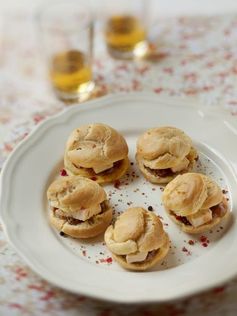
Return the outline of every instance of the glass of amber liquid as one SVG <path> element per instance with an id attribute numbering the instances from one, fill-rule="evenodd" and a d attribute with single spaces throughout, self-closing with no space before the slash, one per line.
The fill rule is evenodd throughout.
<path id="1" fill-rule="evenodd" d="M 124 0 L 114 1 L 106 0 L 106 12 L 104 30 L 105 38 L 107 49 L 111 56 L 115 58 L 122 59 L 130 59 L 136 57 L 141 57 L 146 54 L 148 45 L 146 39 L 147 33 L 146 29 L 147 25 L 147 6 L 148 0 Z"/>
<path id="2" fill-rule="evenodd" d="M 92 16 L 89 9 L 83 1 L 74 2 L 65 0 L 52 3 L 44 7 L 39 13 L 40 37 L 42 42 L 43 52 L 46 58 L 49 77 L 53 87 L 58 97 L 63 100 L 70 101 L 76 100 L 81 101 L 88 99 L 94 88 L 92 68 L 93 25 Z"/>

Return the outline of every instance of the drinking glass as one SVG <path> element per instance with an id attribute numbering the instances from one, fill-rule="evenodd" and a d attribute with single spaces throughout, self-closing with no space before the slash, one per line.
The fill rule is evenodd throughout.
<path id="1" fill-rule="evenodd" d="M 38 15 L 40 38 L 43 50 L 42 51 L 47 63 L 48 72 L 51 83 L 56 93 L 60 99 L 67 100 L 80 100 L 87 99 L 94 87 L 92 68 L 93 32 L 93 21 L 90 9 L 84 1 L 65 1 L 56 1 L 44 6 L 40 11 Z"/>
<path id="2" fill-rule="evenodd" d="M 147 35 L 147 18 L 148 0 L 120 0 L 118 1 L 104 0 L 105 15 L 104 18 L 104 32 L 107 49 L 111 56 L 120 59 L 130 59 L 137 56 L 143 56 L 146 54 L 148 47 L 146 39 Z"/>

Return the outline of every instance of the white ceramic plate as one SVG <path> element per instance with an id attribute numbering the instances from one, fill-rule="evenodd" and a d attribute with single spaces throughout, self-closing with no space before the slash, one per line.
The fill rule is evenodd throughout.
<path id="1" fill-rule="evenodd" d="M 88 102 L 78 106 L 71 107 L 62 113 L 44 122 L 24 141 L 16 149 L 8 160 L 2 173 L 1 186 L 1 219 L 10 242 L 33 270 L 52 283 L 70 291 L 102 299 L 126 303 L 161 302 L 186 296 L 219 284 L 237 274 L 237 182 L 233 166 L 237 160 L 237 125 L 233 118 L 225 114 L 220 115 L 196 106 L 180 99 L 160 98 L 154 94 L 139 94 L 115 95 Z M 110 253 L 106 250 L 102 236 L 89 242 L 62 237 L 48 225 L 48 210 L 46 198 L 46 191 L 49 184 L 58 174 L 61 167 L 65 142 L 71 131 L 82 124 L 93 122 L 102 122 L 111 125 L 125 136 L 129 145 L 131 162 L 133 163 L 137 136 L 150 127 L 166 125 L 175 126 L 182 129 L 193 138 L 200 153 L 200 160 L 196 170 L 211 175 L 227 193 L 232 215 L 229 221 L 223 223 L 202 237 L 198 236 L 194 237 L 181 232 L 167 217 L 161 203 L 161 188 L 145 181 L 134 164 L 127 175 L 122 180 L 118 189 L 109 184 L 105 188 L 117 214 L 130 205 L 147 207 L 152 206 L 155 213 L 160 215 L 172 242 L 169 256 L 151 271 L 142 273 L 127 272 L 110 260 Z"/>

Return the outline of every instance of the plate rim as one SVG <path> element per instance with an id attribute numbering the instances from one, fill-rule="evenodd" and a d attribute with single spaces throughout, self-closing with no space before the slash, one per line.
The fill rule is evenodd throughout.
<path id="1" fill-rule="evenodd" d="M 28 136 L 28 137 L 18 144 L 6 160 L 2 169 L 0 180 L 0 220 L 2 224 L 4 232 L 10 245 L 13 247 L 16 252 L 33 271 L 42 278 L 46 280 L 55 286 L 65 289 L 68 291 L 76 294 L 85 295 L 92 298 L 104 300 L 116 303 L 122 303 L 127 304 L 134 303 L 139 304 L 148 303 L 166 302 L 171 300 L 175 300 L 193 295 L 224 283 L 231 279 L 237 272 L 228 277 L 223 277 L 219 282 L 215 282 L 215 285 L 206 285 L 205 288 L 195 289 L 188 293 L 184 294 L 176 294 L 175 297 L 152 300 L 147 299 L 147 298 L 142 301 L 137 302 L 135 298 L 124 299 L 107 297 L 99 293 L 95 295 L 87 292 L 88 291 L 81 292 L 75 291 L 64 285 L 63 287 L 47 275 L 47 277 L 45 277 L 43 272 L 30 261 L 33 260 L 27 257 L 22 250 L 17 248 L 4 220 L 4 213 L 5 215 L 4 207 L 8 199 L 3 197 L 4 187 L 7 180 L 8 167 L 11 173 L 12 171 L 11 164 L 14 164 L 16 153 L 21 154 L 22 148 L 29 146 L 37 134 L 46 130 L 54 122 L 60 121 L 60 118 L 64 118 L 64 122 L 75 112 L 79 112 L 87 109 L 94 105 L 95 106 L 101 104 L 102 107 L 111 100 L 114 102 L 119 99 L 121 100 L 126 99 L 127 102 L 130 99 L 135 100 L 139 97 L 147 101 L 149 99 L 167 103 L 172 106 L 174 106 L 176 102 L 183 103 L 182 107 L 191 107 L 195 109 L 219 118 L 228 122 L 233 117 L 224 110 L 218 109 L 213 113 L 213 106 L 210 110 L 198 102 L 189 98 L 164 97 L 155 95 L 155 93 L 139 92 L 132 93 L 119 93 L 106 96 L 77 105 L 67 108 L 60 112 L 46 119 L 35 127 Z M 234 172 L 234 176 L 236 177 L 236 173 L 231 163 L 231 168 Z"/>

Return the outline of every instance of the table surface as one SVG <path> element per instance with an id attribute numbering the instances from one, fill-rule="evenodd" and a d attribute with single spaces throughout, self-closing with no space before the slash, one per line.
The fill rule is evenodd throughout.
<path id="1" fill-rule="evenodd" d="M 101 36 L 97 31 L 95 41 L 94 78 L 101 90 L 106 93 L 137 91 L 150 91 L 163 96 L 176 96 L 191 98 L 200 101 L 211 109 L 217 107 L 225 109 L 233 115 L 237 115 L 237 15 L 226 14 L 221 16 L 206 17 L 202 16 L 159 18 L 152 28 L 150 35 L 157 50 L 152 61 L 133 62 L 115 61 L 108 56 L 104 48 Z M 222 286 L 187 299 L 160 305 L 138 306 L 125 306 L 100 302 L 83 297 L 70 294 L 52 286 L 35 275 L 24 263 L 8 244 L 0 225 L 0 315 L 96 315 L 100 316 L 127 315 L 168 315 L 172 316 L 189 315 L 236 315 L 237 307 L 237 278 Z M 32 16 L 22 11 L 5 17 L 1 39 L 0 66 L 0 167 L 16 145 L 27 136 L 34 126 L 46 118 L 64 109 L 65 105 L 57 100 L 49 87 L 36 36 Z"/>
<path id="2" fill-rule="evenodd" d="M 230 13 L 237 12 L 237 4 L 236 0 L 171 0 L 143 0 L 149 3 L 156 15 L 163 16 L 185 15 L 208 14 L 217 14 Z M 48 3 L 54 0 L 20 0 L 10 0 L 6 1 L 4 0 L 0 0 L 0 12 L 13 12 L 21 10 L 33 10 L 44 3 Z M 76 0 L 78 4 L 78 2 L 89 2 L 91 6 L 97 10 L 104 7 L 103 0 Z"/>

